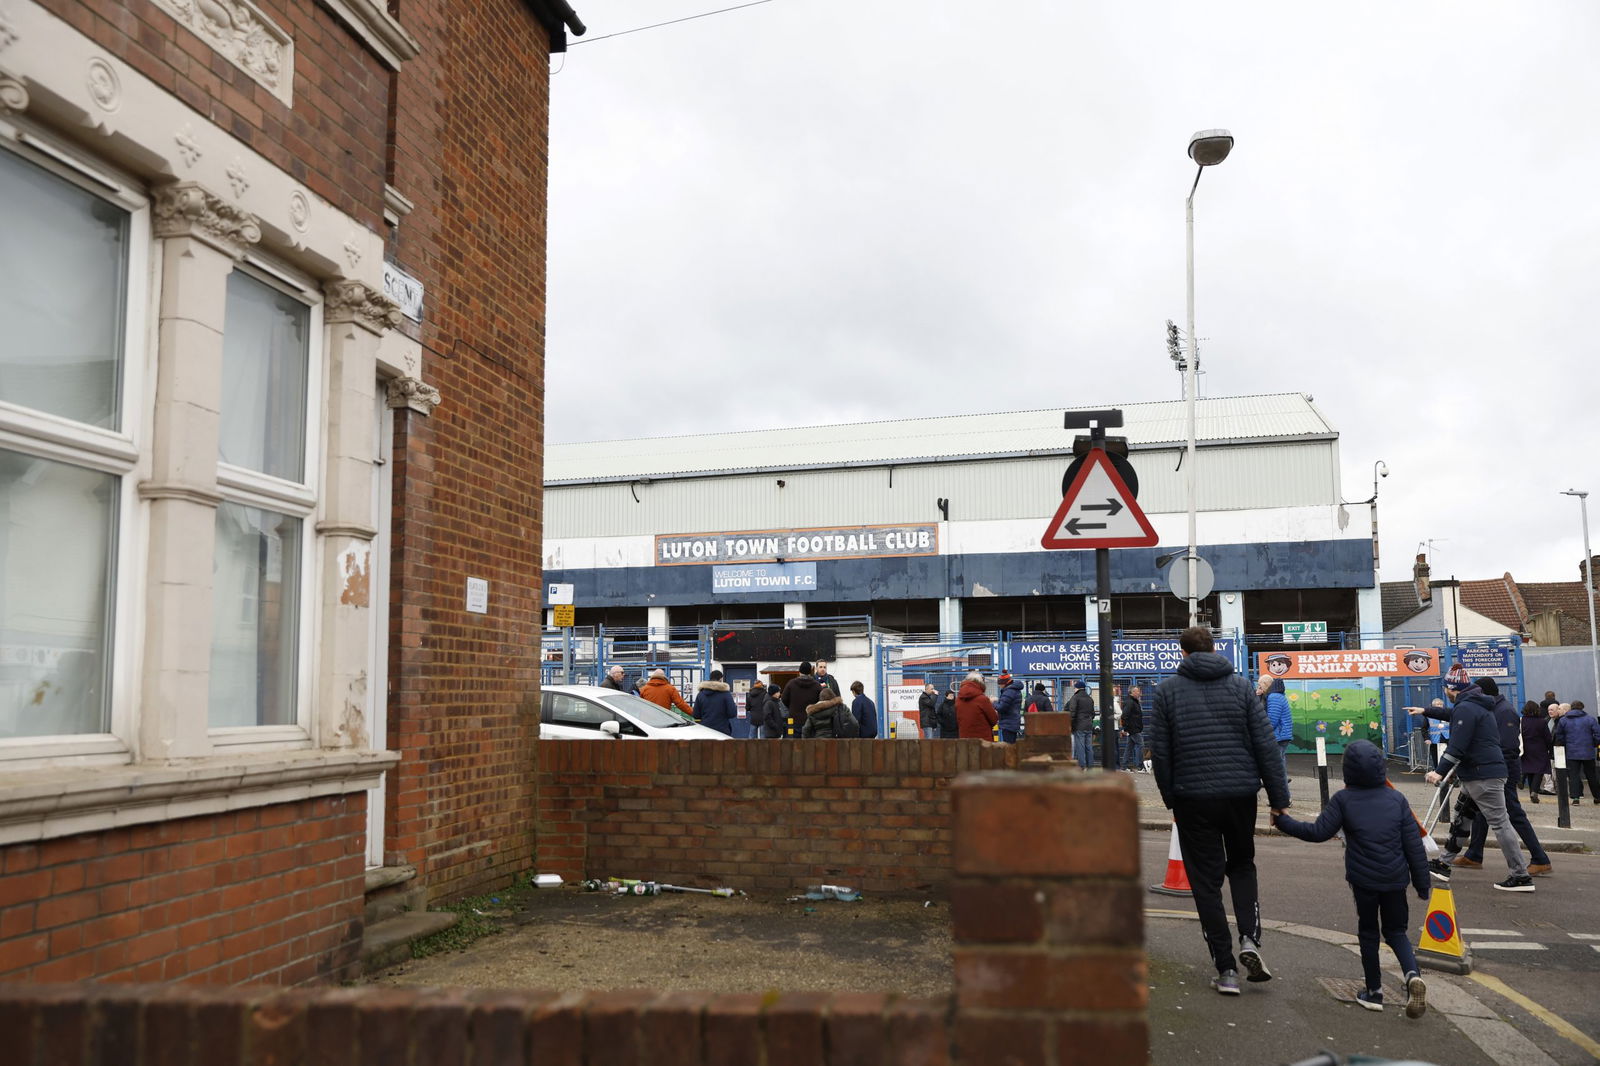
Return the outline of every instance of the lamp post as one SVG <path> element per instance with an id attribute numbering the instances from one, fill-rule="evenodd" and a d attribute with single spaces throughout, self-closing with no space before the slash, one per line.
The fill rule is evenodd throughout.
<path id="1" fill-rule="evenodd" d="M 1590 647 L 1595 686 L 1595 700 L 1600 704 L 1600 642 L 1597 638 L 1594 593 L 1593 557 L 1591 553 L 1587 523 L 1587 510 L 1586 503 L 1588 492 L 1577 490 L 1563 490 L 1561 494 L 1578 497 L 1580 504 L 1584 549 L 1585 596 L 1588 607 L 1590 630 Z"/>
<path id="2" fill-rule="evenodd" d="M 1216 129 L 1197 132 L 1188 143 L 1188 155 L 1197 165 L 1197 173 L 1186 203 L 1186 268 L 1189 357 L 1185 370 L 1187 442 L 1185 459 L 1188 527 L 1187 564 L 1188 578 L 1187 592 L 1189 626 L 1198 625 L 1197 589 L 1198 577 L 1196 488 L 1196 412 L 1198 359 L 1195 320 L 1194 279 L 1194 198 L 1200 178 L 1206 167 L 1217 165 L 1226 159 L 1233 145 L 1233 137 L 1228 130 Z"/>
<path id="3" fill-rule="evenodd" d="M 1379 459 L 1374 465 L 1374 493 L 1369 501 L 1373 547 L 1373 559 L 1374 579 L 1378 580 L 1380 560 L 1378 522 L 1376 505 L 1379 493 L 1379 477 L 1388 477 L 1389 471 L 1385 462 Z"/>

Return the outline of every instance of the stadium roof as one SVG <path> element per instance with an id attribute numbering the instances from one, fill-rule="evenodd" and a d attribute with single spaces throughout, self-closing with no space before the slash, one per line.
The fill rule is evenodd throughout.
<path id="1" fill-rule="evenodd" d="M 545 482 L 549 484 L 755 471 L 1010 457 L 1068 452 L 1076 432 L 1063 429 L 1063 411 L 1099 409 L 1054 407 L 1035 410 L 917 418 L 861 423 L 546 445 Z M 1196 403 L 1197 442 L 1211 444 L 1337 438 L 1337 432 L 1305 394 L 1289 393 L 1253 396 L 1201 398 Z M 1131 448 L 1171 447 L 1186 442 L 1186 414 L 1184 400 L 1123 404 L 1124 427 L 1109 432 L 1127 437 Z"/>

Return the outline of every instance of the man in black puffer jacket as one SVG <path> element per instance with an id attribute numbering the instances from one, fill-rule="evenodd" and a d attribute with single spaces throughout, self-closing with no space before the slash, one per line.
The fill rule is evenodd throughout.
<path id="1" fill-rule="evenodd" d="M 1275 816 L 1289 806 L 1290 798 L 1281 755 L 1263 706 L 1257 700 L 1251 683 L 1235 673 L 1232 662 L 1214 652 L 1213 635 L 1204 627 L 1189 627 L 1179 637 L 1184 658 L 1176 674 L 1156 688 L 1148 731 L 1154 773 L 1164 804 L 1172 810 L 1196 908 L 1218 975 L 1212 985 L 1222 994 L 1237 995 L 1240 990 L 1228 922 L 1220 893 L 1226 875 L 1242 940 L 1238 958 L 1253 982 L 1272 979 L 1260 955 L 1261 928 L 1254 857 L 1254 830 L 1258 792 L 1264 784 Z"/>

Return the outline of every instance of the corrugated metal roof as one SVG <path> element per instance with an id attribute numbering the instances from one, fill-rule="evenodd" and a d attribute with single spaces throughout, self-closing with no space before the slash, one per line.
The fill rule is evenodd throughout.
<path id="1" fill-rule="evenodd" d="M 545 457 L 546 483 L 842 465 L 873 464 L 1063 451 L 1070 448 L 1074 431 L 1063 430 L 1062 411 L 1098 407 L 1057 408 L 920 418 L 850 424 L 547 445 Z M 1201 398 L 1196 403 L 1197 440 L 1208 442 L 1336 436 L 1336 432 L 1305 394 L 1292 393 L 1254 396 Z M 1186 406 L 1182 400 L 1123 404 L 1124 427 L 1111 433 L 1126 436 L 1133 447 L 1181 444 L 1186 440 Z"/>

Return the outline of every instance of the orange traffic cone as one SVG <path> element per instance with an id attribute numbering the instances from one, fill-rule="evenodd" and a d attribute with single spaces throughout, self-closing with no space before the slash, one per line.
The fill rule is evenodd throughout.
<path id="1" fill-rule="evenodd" d="M 1166 876 L 1162 884 L 1150 886 L 1150 891 L 1161 894 L 1186 897 L 1192 897 L 1192 889 L 1188 880 L 1183 862 L 1175 821 L 1172 825 Z"/>

